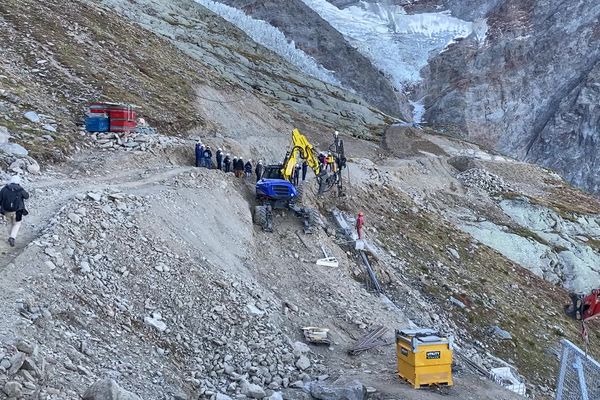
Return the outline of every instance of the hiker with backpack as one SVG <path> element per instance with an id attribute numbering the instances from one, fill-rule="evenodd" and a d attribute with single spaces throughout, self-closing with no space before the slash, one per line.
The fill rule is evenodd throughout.
<path id="1" fill-rule="evenodd" d="M 24 200 L 29 198 L 29 194 L 21 186 L 21 178 L 16 175 L 11 177 L 7 185 L 4 186 L 0 191 L 0 211 L 4 216 L 8 224 L 9 234 L 8 242 L 11 247 L 15 247 L 15 241 L 22 222 L 22 217 L 28 214 L 27 210 L 25 208 Z"/>

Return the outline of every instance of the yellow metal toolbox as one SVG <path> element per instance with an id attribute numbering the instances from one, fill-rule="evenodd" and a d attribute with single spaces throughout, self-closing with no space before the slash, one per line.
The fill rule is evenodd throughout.
<path id="1" fill-rule="evenodd" d="M 418 388 L 435 385 L 445 386 L 449 386 L 453 385 L 452 374 L 452 361 L 453 357 L 452 344 L 452 338 L 442 338 L 434 331 L 430 329 L 406 329 L 408 330 L 396 331 L 396 341 L 398 372 L 399 376 L 412 384 L 414 388 Z"/>

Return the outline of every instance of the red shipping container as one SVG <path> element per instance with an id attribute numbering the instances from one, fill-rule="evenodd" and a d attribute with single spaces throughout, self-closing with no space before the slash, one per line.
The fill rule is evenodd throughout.
<path id="1" fill-rule="evenodd" d="M 137 126 L 137 113 L 134 111 L 132 106 L 113 103 L 93 103 L 89 106 L 88 113 L 92 115 L 107 114 L 110 121 L 110 126 L 109 130 L 112 132 L 127 132 L 135 130 Z"/>
<path id="2" fill-rule="evenodd" d="M 110 121 L 110 128 L 109 128 L 111 132 L 129 132 L 135 130 L 137 126 L 136 120 L 131 120 L 120 118 L 111 118 Z"/>

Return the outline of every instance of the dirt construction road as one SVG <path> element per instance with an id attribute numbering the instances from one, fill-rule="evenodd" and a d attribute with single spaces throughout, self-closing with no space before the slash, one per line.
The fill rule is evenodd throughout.
<path id="1" fill-rule="evenodd" d="M 147 400 L 181 392 L 208 399 L 217 391 L 235 393 L 240 377 L 284 393 L 284 398 L 304 398 L 301 390 L 289 388 L 290 383 L 320 376 L 355 378 L 378 390 L 371 398 L 392 399 L 512 399 L 510 393 L 467 372 L 456 373 L 456 387 L 445 391 L 415 391 L 396 378 L 393 344 L 352 358 L 345 350 L 371 326 L 381 324 L 390 327 L 387 340 L 393 341 L 393 329 L 411 325 L 400 309 L 368 292 L 352 273 L 357 262 L 337 241 L 322 230 L 299 241 L 300 223 L 293 217 L 278 214 L 275 233 L 264 233 L 252 225 L 253 182 L 238 180 L 219 171 L 200 170 L 186 165 L 191 162 L 187 148 L 173 148 L 156 155 L 90 151 L 78 155 L 73 161 L 31 179 L 25 186 L 31 191 L 30 211 L 15 249 L 1 241 L 0 276 L 0 341 L 9 355 L 20 338 L 37 344 L 39 362 L 46 366 L 43 383 L 36 381 L 36 391 L 51 396 L 53 392 L 70 399 L 97 379 L 109 376 Z M 325 348 L 311 346 L 308 354 L 310 368 L 299 371 L 295 365 L 297 355 L 292 355 L 293 342 L 302 341 L 301 326 L 325 326 L 331 329 L 333 344 Z M 337 269 L 316 266 L 313 261 L 321 256 L 321 244 L 341 261 Z M 155 328 L 149 317 L 166 324 L 166 330 Z M 267 375 L 257 375 L 262 367 L 272 371 Z M 224 372 L 230 363 L 236 372 Z"/>

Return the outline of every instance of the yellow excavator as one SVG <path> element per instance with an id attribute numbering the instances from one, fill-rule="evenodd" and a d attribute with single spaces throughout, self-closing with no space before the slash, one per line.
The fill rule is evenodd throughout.
<path id="1" fill-rule="evenodd" d="M 319 219 L 317 210 L 300 206 L 304 187 L 300 185 L 296 186 L 292 183 L 297 164 L 302 160 L 314 171 L 319 188 L 317 193 L 321 194 L 328 191 L 337 184 L 340 194 L 342 189 L 341 171 L 345 165 L 346 160 L 343 151 L 343 143 L 336 134 L 334 143 L 330 148 L 330 154 L 333 146 L 335 146 L 335 156 L 337 168 L 334 173 L 328 174 L 321 164 L 317 150 L 298 129 L 293 129 L 292 134 L 292 146 L 287 152 L 282 164 L 270 165 L 266 166 L 261 178 L 256 184 L 256 198 L 259 203 L 254 209 L 254 222 L 267 231 L 272 231 L 272 209 L 289 209 L 303 219 L 304 231 L 310 234 Z"/>

